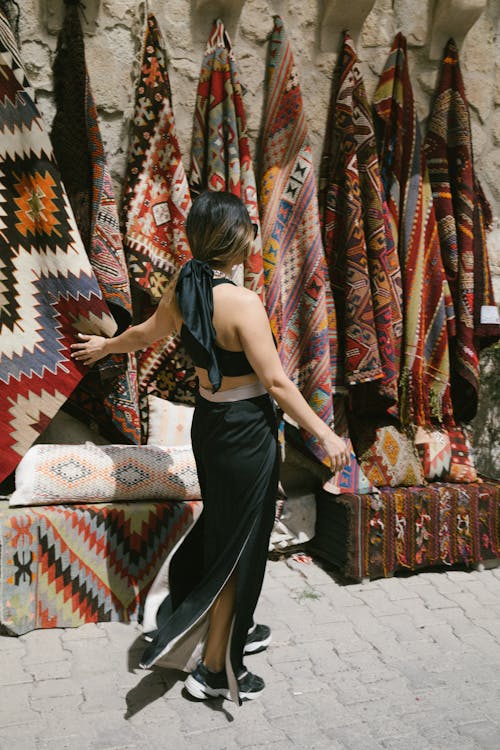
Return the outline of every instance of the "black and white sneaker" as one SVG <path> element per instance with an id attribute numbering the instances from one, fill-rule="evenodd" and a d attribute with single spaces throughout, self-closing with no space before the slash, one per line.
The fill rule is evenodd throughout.
<path id="1" fill-rule="evenodd" d="M 208 669 L 201 660 L 198 665 L 187 678 L 184 685 L 191 696 L 202 700 L 214 697 L 219 697 L 230 698 L 230 692 L 227 678 L 225 670 L 215 673 Z M 245 670 L 237 678 L 240 697 L 241 700 L 251 700 L 259 696 L 265 688 L 265 684 L 263 679 Z"/>
<path id="2" fill-rule="evenodd" d="M 244 654 L 252 654 L 260 652 L 267 648 L 271 641 L 271 631 L 268 626 L 261 624 L 254 624 L 250 630 L 249 629 L 244 649 Z"/>
<path id="3" fill-rule="evenodd" d="M 244 654 L 252 654 L 260 652 L 266 649 L 269 645 L 272 639 L 270 627 L 262 624 L 254 624 L 250 630 L 249 629 L 244 649 Z M 148 642 L 152 641 L 158 631 L 153 631 L 148 633 L 143 633 L 143 639 Z"/>

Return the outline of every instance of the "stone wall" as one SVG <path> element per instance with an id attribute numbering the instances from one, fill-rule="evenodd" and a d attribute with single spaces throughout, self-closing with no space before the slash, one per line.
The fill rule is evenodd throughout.
<path id="1" fill-rule="evenodd" d="M 303 94 L 316 165 L 320 156 L 330 90 L 330 82 L 343 28 L 349 26 L 357 45 L 369 97 L 373 92 L 395 34 L 399 29 L 407 36 L 412 79 L 419 114 L 423 122 L 427 117 L 439 67 L 439 58 L 448 34 L 453 32 L 461 48 L 462 69 L 471 110 L 476 167 L 494 211 L 495 223 L 488 242 L 497 297 L 500 301 L 500 33 L 500 0 L 375 0 L 249 0 L 150 0 L 149 7 L 156 13 L 166 41 L 175 117 L 181 148 L 188 168 L 192 120 L 200 65 L 213 17 L 222 16 L 232 40 L 246 92 L 246 105 L 252 146 L 256 147 L 263 105 L 263 86 L 268 36 L 272 30 L 274 12 L 281 14 L 291 39 Z M 119 193 L 125 166 L 127 135 L 142 38 L 144 4 L 135 0 L 84 0 L 87 63 L 112 173 Z M 51 68 L 64 0 L 23 0 L 20 21 L 22 54 L 47 122 L 53 117 Z"/>

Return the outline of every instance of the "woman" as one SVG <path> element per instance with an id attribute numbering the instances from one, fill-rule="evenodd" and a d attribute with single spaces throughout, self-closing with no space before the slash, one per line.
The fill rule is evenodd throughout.
<path id="1" fill-rule="evenodd" d="M 168 578 L 169 596 L 155 605 L 156 625 L 141 665 L 148 667 L 155 663 L 192 672 L 185 681 L 188 692 L 199 699 L 222 695 L 238 702 L 258 696 L 264 688 L 263 680 L 244 669 L 242 654 L 255 649 L 248 635 L 263 581 L 270 535 L 272 531 L 279 470 L 276 421 L 273 400 L 296 422 L 320 441 L 335 473 L 349 461 L 345 443 L 313 411 L 283 371 L 263 305 L 256 293 L 235 285 L 229 277 L 234 266 L 243 262 L 252 247 L 254 229 L 244 204 L 231 193 L 207 192 L 197 197 L 188 216 L 186 227 L 193 258 L 185 264 L 162 298 L 152 317 L 113 338 L 79 334 L 80 342 L 72 345 L 74 358 L 89 366 L 108 354 L 136 351 L 173 332 L 178 332 L 195 366 L 200 385 L 192 425 L 192 441 L 203 502 L 203 512 L 189 534 L 172 554 L 166 572 L 158 574 Z M 150 597 L 155 599 L 154 585 Z"/>

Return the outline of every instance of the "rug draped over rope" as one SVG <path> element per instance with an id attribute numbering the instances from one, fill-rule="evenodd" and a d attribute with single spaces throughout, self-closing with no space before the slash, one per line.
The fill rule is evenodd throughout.
<path id="1" fill-rule="evenodd" d="M 402 295 L 400 266 L 396 248 L 393 241 L 382 187 L 372 118 L 353 42 L 346 33 L 334 77 L 321 168 L 319 197 L 325 250 L 335 303 L 339 336 L 339 348 L 336 390 L 343 386 L 350 387 L 353 408 L 366 412 L 397 412 L 399 365 L 402 334 Z"/>
<path id="2" fill-rule="evenodd" d="M 500 327 L 497 314 L 493 318 L 496 322 L 481 325 L 481 308 L 486 305 L 496 310 L 492 290 L 484 227 L 484 197 L 475 175 L 469 109 L 459 63 L 458 50 L 454 41 L 450 39 L 447 44 L 442 62 L 440 76 L 428 124 L 425 147 L 433 193 L 443 261 L 453 300 L 456 318 L 456 333 L 450 348 L 451 386 L 454 414 L 457 420 L 469 420 L 476 416 L 480 376 L 479 369 L 479 351 L 500 338 Z"/>
<path id="3" fill-rule="evenodd" d="M 153 312 L 172 277 L 191 255 L 185 228 L 185 220 L 192 204 L 176 132 L 167 64 L 162 35 L 156 17 L 151 13 L 147 13 L 139 79 L 137 83 L 122 207 L 125 249 L 132 286 L 135 319 L 138 323 Z M 193 365 L 177 336 L 171 336 L 145 349 L 138 358 L 140 401 L 148 394 L 174 401 L 193 403 L 196 383 Z"/>
<path id="4" fill-rule="evenodd" d="M 332 374 L 335 370 L 335 320 L 321 235 L 312 158 L 301 94 L 292 52 L 280 17 L 275 17 L 266 72 L 266 98 L 261 153 L 260 205 L 262 225 L 266 305 L 272 329 L 278 344 L 279 355 L 285 371 L 301 392 L 315 412 L 328 424 L 333 420 L 332 389 Z M 324 458 L 319 446 L 305 435 L 307 444 L 320 459 Z"/>
<path id="5" fill-rule="evenodd" d="M 404 306 L 404 334 L 400 381 L 400 396 L 399 413 L 402 424 L 426 427 L 435 421 L 453 424 L 449 378 L 448 326 L 453 331 L 453 309 L 440 254 L 440 247 L 428 173 L 409 75 L 405 37 L 400 32 L 396 37 L 374 96 L 375 124 L 380 130 L 380 165 L 394 237 L 397 244 L 402 273 Z"/>
<path id="6" fill-rule="evenodd" d="M 4 16 L 0 13 L 0 164 L 0 200 L 2 207 L 0 223 L 0 420 L 2 426 L 0 441 L 0 481 L 10 474 L 33 442 L 49 423 L 81 379 L 84 371 L 70 357 L 70 344 L 74 342 L 77 331 L 98 333 L 108 336 L 114 333 L 116 325 L 105 302 L 81 240 L 53 154 L 49 138 L 38 109 L 10 28 Z"/>
<path id="7" fill-rule="evenodd" d="M 205 190 L 230 192 L 241 198 L 246 205 L 251 221 L 259 227 L 259 216 L 257 203 L 256 184 L 250 152 L 250 146 L 246 128 L 246 118 L 243 100 L 244 93 L 230 39 L 221 20 L 216 20 L 209 38 L 201 68 L 196 101 L 194 118 L 189 182 L 193 195 Z M 261 241 L 261 232 L 257 231 L 252 252 L 244 264 L 244 285 L 263 296 L 263 267 Z"/>
<path id="8" fill-rule="evenodd" d="M 117 322 L 119 331 L 124 330 L 131 322 L 132 312 L 129 279 L 124 255 L 112 182 L 106 162 L 96 109 L 86 67 L 83 34 L 77 4 L 67 4 L 63 25 L 60 32 L 53 69 L 56 110 L 51 135 L 55 155 L 75 216 L 80 233 L 103 294 Z M 67 407 L 83 418 L 96 420 L 103 432 L 115 431 L 135 443 L 140 442 L 140 426 L 135 355 L 120 354 L 107 357 L 95 366 L 73 394 Z"/>

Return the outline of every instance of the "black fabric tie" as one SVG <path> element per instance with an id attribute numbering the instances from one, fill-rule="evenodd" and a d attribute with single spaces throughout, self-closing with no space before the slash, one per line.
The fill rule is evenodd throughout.
<path id="1" fill-rule="evenodd" d="M 214 350 L 216 332 L 213 323 L 213 290 L 212 286 L 213 270 L 209 264 L 195 259 L 191 259 L 185 263 L 180 272 L 176 286 L 176 294 L 183 322 L 183 338 L 188 339 L 186 347 L 195 361 L 207 371 L 214 393 L 220 388 L 222 377 Z"/>

